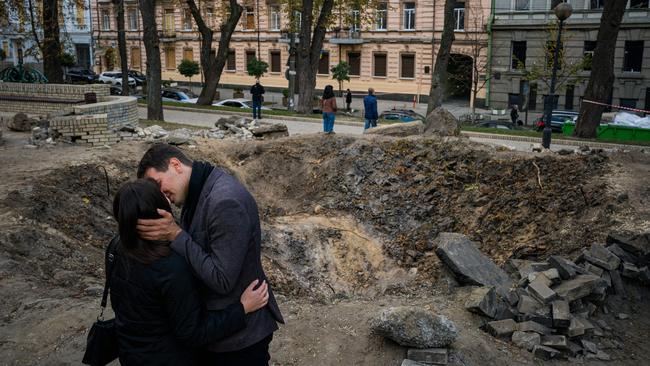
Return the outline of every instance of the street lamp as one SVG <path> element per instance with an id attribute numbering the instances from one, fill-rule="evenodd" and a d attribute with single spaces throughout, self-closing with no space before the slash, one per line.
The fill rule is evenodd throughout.
<path id="1" fill-rule="evenodd" d="M 555 99 L 555 90 L 558 66 L 559 51 L 562 47 L 561 40 L 561 35 L 564 21 L 570 17 L 572 13 L 572 6 L 565 2 L 560 2 L 554 9 L 555 14 L 560 22 L 559 25 L 557 39 L 555 45 L 554 56 L 552 70 L 551 82 L 549 94 L 546 96 L 544 104 L 544 126 L 542 142 L 543 148 L 550 149 L 552 132 L 551 127 L 551 119 L 553 107 Z"/>

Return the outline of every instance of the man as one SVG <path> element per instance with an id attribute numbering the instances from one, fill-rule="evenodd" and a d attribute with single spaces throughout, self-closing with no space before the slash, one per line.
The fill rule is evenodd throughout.
<path id="1" fill-rule="evenodd" d="M 262 118 L 261 113 L 261 108 L 263 100 L 263 96 L 262 96 L 265 92 L 264 87 L 260 83 L 259 79 L 257 79 L 255 84 L 251 88 L 250 92 L 252 96 L 253 102 L 253 119 L 257 120 Z"/>
<path id="2" fill-rule="evenodd" d="M 513 126 L 517 125 L 517 120 L 519 116 L 518 110 L 518 106 L 515 104 L 516 105 L 512 105 L 512 108 L 510 114 L 511 119 Z"/>
<path id="3" fill-rule="evenodd" d="M 364 120 L 365 118 L 364 130 L 377 126 L 378 113 L 377 110 L 377 99 L 374 93 L 374 89 L 369 87 L 368 91 L 368 95 L 364 97 Z"/>
<path id="4" fill-rule="evenodd" d="M 348 88 L 346 92 L 346 99 L 347 112 L 351 112 L 351 108 L 350 107 L 352 100 L 352 94 L 349 88 Z"/>
<path id="5" fill-rule="evenodd" d="M 157 180 L 162 191 L 171 203 L 182 208 L 179 228 L 169 212 L 159 210 L 162 219 L 138 221 L 138 234 L 145 240 L 170 240 L 172 249 L 185 257 L 203 284 L 202 291 L 208 310 L 220 310 L 234 302 L 254 279 L 266 280 L 261 261 L 261 232 L 257 206 L 255 200 L 242 184 L 220 169 L 204 162 L 192 161 L 178 148 L 165 144 L 156 144 L 145 153 L 138 167 L 138 178 L 147 177 Z M 220 365 L 267 365 L 270 358 L 268 348 L 274 331 L 279 328 L 276 322 L 285 323 L 269 286 L 269 297 L 268 306 L 246 316 L 247 327 L 234 335 L 210 346 L 203 356 L 205 364 Z"/>

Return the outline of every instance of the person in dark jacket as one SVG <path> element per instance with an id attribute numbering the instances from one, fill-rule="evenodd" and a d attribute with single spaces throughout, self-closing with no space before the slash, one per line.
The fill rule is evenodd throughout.
<path id="1" fill-rule="evenodd" d="M 347 109 L 346 107 L 347 112 L 351 112 L 351 108 L 350 107 L 352 100 L 352 94 L 350 90 L 351 89 L 347 89 L 346 94 L 346 99 L 345 97 L 346 105 Z"/>
<path id="2" fill-rule="evenodd" d="M 205 311 L 199 292 L 198 282 L 184 259 L 170 249 L 170 242 L 153 242 L 144 240 L 137 236 L 136 225 L 139 218 L 159 218 L 158 209 L 170 213 L 172 208 L 154 180 L 141 179 L 122 185 L 114 200 L 113 209 L 119 228 L 119 241 L 114 250 L 115 258 L 110 287 L 111 305 L 115 313 L 115 321 L 119 347 L 119 357 L 121 365 L 198 365 L 199 347 L 220 340 L 245 328 L 245 315 L 263 307 L 268 301 L 268 286 L 264 283 L 254 290 L 257 280 L 251 284 L 236 302 L 232 302 L 221 311 Z"/>
<path id="3" fill-rule="evenodd" d="M 162 219 L 140 220 L 137 228 L 141 236 L 149 240 L 169 240 L 173 250 L 183 256 L 200 279 L 206 307 L 211 310 L 222 310 L 238 298 L 253 279 L 266 280 L 261 261 L 261 230 L 257 204 L 252 196 L 240 182 L 220 169 L 204 162 L 190 160 L 179 148 L 165 144 L 158 144 L 151 147 L 144 155 L 138 167 L 138 177 L 149 177 L 159 182 L 162 191 L 173 204 L 182 207 L 180 227 L 168 212 L 161 211 Z M 250 366 L 267 365 L 270 358 L 268 350 L 273 334 L 278 328 L 277 323 L 285 323 L 269 285 L 269 298 L 268 305 L 246 317 L 247 327 L 231 336 L 209 345 L 204 355 L 205 362 L 214 365 L 245 365 Z"/>
<path id="4" fill-rule="evenodd" d="M 518 110 L 518 106 L 516 105 L 512 105 L 512 108 L 510 114 L 511 119 L 513 126 L 517 124 L 517 120 L 519 116 Z"/>
<path id="5" fill-rule="evenodd" d="M 263 101 L 263 95 L 265 91 L 264 87 L 263 87 L 260 82 L 258 78 L 255 84 L 251 88 L 250 92 L 252 96 L 253 102 L 253 119 L 261 119 L 262 117 L 261 113 L 261 109 Z"/>
<path id="6" fill-rule="evenodd" d="M 336 97 L 335 97 L 332 85 L 327 85 L 324 89 L 323 95 L 320 101 L 323 118 L 323 132 L 327 134 L 334 134 L 333 128 L 336 116 L 337 108 Z"/>
<path id="7" fill-rule="evenodd" d="M 364 97 L 364 120 L 365 118 L 364 130 L 377 126 L 378 113 L 377 108 L 377 99 L 374 93 L 374 89 L 369 87 L 368 91 L 368 95 Z"/>

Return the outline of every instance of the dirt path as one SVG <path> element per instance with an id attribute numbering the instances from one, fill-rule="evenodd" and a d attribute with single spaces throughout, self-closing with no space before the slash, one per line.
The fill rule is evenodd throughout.
<path id="1" fill-rule="evenodd" d="M 273 365 L 400 365 L 406 349 L 369 333 L 368 320 L 382 309 L 393 305 L 419 305 L 450 317 L 461 331 L 451 351 L 453 365 L 538 365 L 528 352 L 497 340 L 478 329 L 484 319 L 463 310 L 467 288 L 459 288 L 442 267 L 430 244 L 439 231 L 462 232 L 483 244 L 481 249 L 501 264 L 507 257 L 543 258 L 550 254 L 571 254 L 612 231 L 649 230 L 650 157 L 639 153 L 609 156 L 559 157 L 497 151 L 456 141 L 447 143 L 433 140 L 306 136 L 275 141 L 234 143 L 200 141 L 198 149 L 187 150 L 190 155 L 222 165 L 248 186 L 258 200 L 264 230 L 263 261 L 288 323 L 273 336 Z M 5 132 L 6 143 L 0 147 L 3 163 L 0 167 L 0 330 L 0 365 L 79 365 L 87 329 L 97 315 L 103 276 L 103 248 L 115 228 L 109 212 L 112 196 L 120 183 L 133 177 L 137 160 L 148 147 L 145 143 L 119 144 L 110 149 L 93 149 L 66 145 L 40 149 L 24 149 L 25 134 Z M 613 298 L 609 314 L 600 314 L 613 329 L 606 334 L 607 349 L 617 365 L 637 365 L 648 361 L 650 314 L 648 289 L 632 289 L 629 301 Z M 627 322 L 613 318 L 618 311 L 632 315 Z"/>

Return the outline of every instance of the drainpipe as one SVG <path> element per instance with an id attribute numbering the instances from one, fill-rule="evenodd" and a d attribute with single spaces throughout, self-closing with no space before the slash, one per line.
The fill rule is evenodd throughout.
<path id="1" fill-rule="evenodd" d="M 486 76 L 488 78 L 487 82 L 486 97 L 485 103 L 488 108 L 491 103 L 491 98 L 490 92 L 491 88 L 492 70 L 492 49 L 493 39 L 492 28 L 494 20 L 495 4 L 495 0 L 491 0 L 490 16 L 489 17 L 487 30 L 488 34 L 488 52 L 487 56 L 488 60 L 488 72 Z"/>

